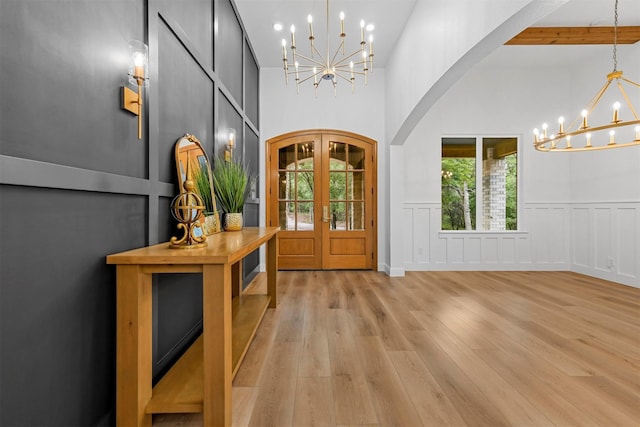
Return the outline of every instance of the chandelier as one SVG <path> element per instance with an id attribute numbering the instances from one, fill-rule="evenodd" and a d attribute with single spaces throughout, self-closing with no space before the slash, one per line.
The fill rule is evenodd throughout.
<path id="1" fill-rule="evenodd" d="M 559 129 L 557 134 L 549 134 L 547 123 L 542 125 L 542 131 L 534 128 L 534 146 L 537 151 L 552 152 L 560 152 L 599 150 L 632 146 L 640 146 L 640 119 L 637 112 L 625 87 L 638 90 L 640 84 L 624 77 L 622 71 L 617 70 L 617 40 L 618 18 L 618 0 L 615 0 L 614 17 L 615 15 L 613 53 L 613 71 L 607 75 L 607 81 L 577 117 L 566 127 L 564 117 L 558 119 Z M 608 115 L 612 118 L 610 122 L 593 126 L 589 125 L 589 118 L 593 116 L 603 117 L 602 110 L 597 108 L 609 88 L 614 86 L 618 88 L 623 100 L 628 108 L 632 119 L 622 120 L 621 104 L 617 99 L 608 114 L 604 111 L 604 118 Z M 621 135 L 616 136 L 616 129 L 635 125 L 634 129 L 627 128 L 621 131 Z M 575 145 L 578 135 L 584 145 Z M 640 99 L 640 90 L 638 94 L 633 99 Z M 608 140 L 605 133 L 608 129 Z"/>
<path id="2" fill-rule="evenodd" d="M 344 12 L 340 12 L 340 42 L 332 55 L 330 48 L 329 25 L 329 0 L 326 1 L 326 50 L 324 55 L 316 48 L 312 16 L 308 15 L 309 38 L 310 49 L 308 55 L 299 53 L 296 44 L 295 34 L 296 30 L 295 26 L 291 25 L 291 48 L 293 70 L 290 70 L 290 64 L 287 58 L 287 40 L 282 38 L 282 58 L 286 84 L 288 84 L 289 76 L 295 76 L 296 90 L 300 93 L 300 86 L 306 82 L 313 80 L 315 95 L 317 97 L 319 85 L 324 81 L 330 82 L 334 90 L 334 97 L 337 93 L 338 80 L 342 79 L 351 85 L 352 94 L 355 90 L 355 82 L 356 76 L 362 76 L 366 86 L 368 73 L 373 71 L 373 37 L 370 33 L 368 40 L 368 52 L 365 37 L 365 20 L 360 20 L 360 45 L 358 49 L 349 54 L 345 54 L 345 17 Z"/>

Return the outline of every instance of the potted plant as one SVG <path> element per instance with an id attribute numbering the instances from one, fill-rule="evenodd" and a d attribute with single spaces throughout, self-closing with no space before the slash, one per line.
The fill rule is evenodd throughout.
<path id="1" fill-rule="evenodd" d="M 227 160 L 216 157 L 212 176 L 215 196 L 220 206 L 225 213 L 223 220 L 223 229 L 226 231 L 234 231 L 241 230 L 243 226 L 243 219 L 242 215 L 244 204 L 248 196 L 249 184 L 249 173 L 243 164 L 234 160 Z"/>
<path id="2" fill-rule="evenodd" d="M 205 208 L 203 214 L 205 234 L 209 235 L 220 231 L 218 224 L 218 213 L 214 197 L 212 193 L 210 179 L 210 172 L 208 162 L 206 163 L 196 164 L 191 166 L 192 171 L 194 169 L 193 178 L 196 193 L 197 192 L 203 200 Z"/>

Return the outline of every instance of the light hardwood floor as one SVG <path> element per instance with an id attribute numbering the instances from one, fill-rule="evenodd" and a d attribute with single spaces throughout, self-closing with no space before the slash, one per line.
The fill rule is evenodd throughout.
<path id="1" fill-rule="evenodd" d="M 268 311 L 233 383 L 233 425 L 266 427 L 341 426 L 631 426 L 640 427 L 640 290 L 568 272 L 410 272 L 403 278 L 391 278 L 376 272 L 307 271 L 303 272 L 279 272 L 279 307 Z M 154 427 L 203 425 L 200 414 L 155 416 Z M 260 275 L 249 292 L 260 291 L 266 284 Z"/>

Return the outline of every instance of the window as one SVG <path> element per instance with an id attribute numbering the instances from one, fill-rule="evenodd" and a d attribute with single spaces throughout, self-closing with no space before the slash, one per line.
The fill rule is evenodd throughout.
<path id="1" fill-rule="evenodd" d="M 517 137 L 447 137 L 442 139 L 441 191 L 442 199 L 442 230 L 473 230 L 496 231 L 517 230 Z"/>

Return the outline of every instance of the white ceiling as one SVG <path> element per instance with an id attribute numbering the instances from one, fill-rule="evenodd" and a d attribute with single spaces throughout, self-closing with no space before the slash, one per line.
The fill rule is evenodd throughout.
<path id="1" fill-rule="evenodd" d="M 324 55 L 326 49 L 326 0 L 234 0 L 237 6 L 261 67 L 282 67 L 281 39 L 286 38 L 289 47 L 290 33 L 289 28 L 293 23 L 296 27 L 296 42 L 300 53 L 307 54 L 309 50 L 307 17 L 310 13 L 314 18 L 313 27 L 316 45 Z M 339 24 L 339 15 L 342 10 L 345 14 L 345 27 L 347 49 L 350 53 L 359 47 L 360 37 L 360 20 L 374 24 L 374 43 L 375 63 L 383 66 L 398 38 L 417 0 L 330 0 L 329 5 L 329 17 L 331 49 L 338 46 Z M 285 27 L 280 33 L 274 31 L 273 26 L 277 21 Z"/>
<path id="2" fill-rule="evenodd" d="M 314 32 L 316 43 L 322 53 L 326 50 L 326 0 L 235 0 L 238 9 L 261 67 L 280 67 L 282 63 L 281 39 L 285 37 L 290 44 L 290 24 L 296 24 L 296 42 L 300 53 L 308 52 L 308 32 L 307 15 L 311 14 L 314 19 Z M 360 18 L 375 25 L 374 36 L 375 63 L 379 66 L 384 66 L 404 27 L 417 1 L 448 1 L 446 0 L 331 0 L 329 4 L 330 10 L 330 31 L 331 49 L 338 45 L 338 32 L 339 12 L 344 10 L 347 39 L 347 50 L 352 51 L 356 49 L 360 40 L 359 29 Z M 592 26 L 613 25 L 614 0 L 571 0 L 534 26 Z M 540 58 L 549 58 L 548 46 L 504 46 L 489 59 L 502 60 L 501 55 L 508 55 L 511 63 L 518 60 L 527 63 L 536 61 Z M 640 25 L 640 0 L 619 0 L 619 25 Z M 577 56 L 587 55 L 589 51 L 603 47 L 567 46 L 554 46 L 551 48 L 561 48 L 562 55 L 554 55 L 554 61 L 570 61 Z M 284 29 L 279 33 L 275 32 L 272 25 L 276 22 L 283 23 Z"/>

